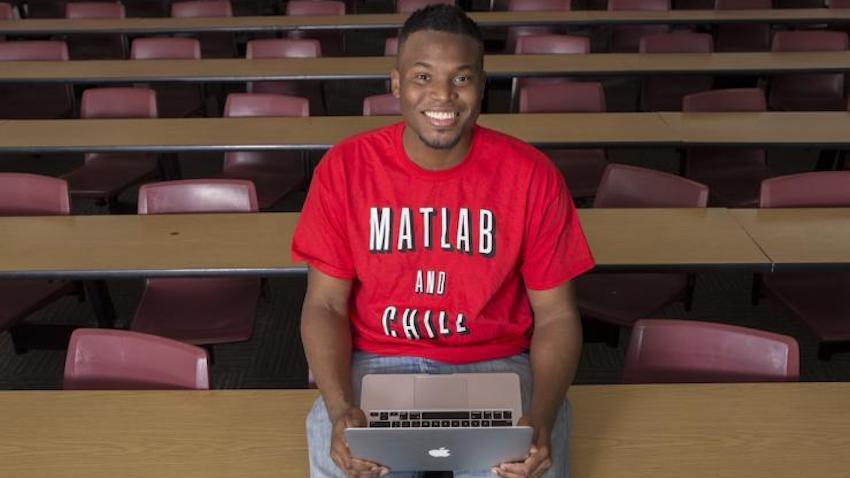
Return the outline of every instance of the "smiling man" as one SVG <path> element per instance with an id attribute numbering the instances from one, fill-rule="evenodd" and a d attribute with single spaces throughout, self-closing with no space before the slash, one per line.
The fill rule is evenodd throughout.
<path id="1" fill-rule="evenodd" d="M 293 240 L 293 258 L 309 264 L 308 287 L 302 313 L 302 337 L 307 357 L 322 395 L 307 417 L 311 477 L 371 477 L 384 475 L 391 470 L 351 456 L 345 441 L 344 428 L 366 426 L 366 417 L 358 405 L 361 378 L 368 373 L 433 373 L 514 372 L 520 376 L 524 415 L 519 422 L 534 427 L 533 445 L 524 461 L 459 473 L 454 476 L 568 477 L 568 408 L 564 398 L 575 372 L 581 347 L 581 329 L 571 280 L 594 265 L 562 176 L 541 152 L 516 139 L 476 125 L 484 88 L 483 41 L 477 26 L 457 7 L 440 5 L 422 9 L 411 15 L 400 32 L 398 63 L 391 76 L 393 94 L 400 99 L 403 122 L 356 136 L 333 147 L 318 166 Z"/>

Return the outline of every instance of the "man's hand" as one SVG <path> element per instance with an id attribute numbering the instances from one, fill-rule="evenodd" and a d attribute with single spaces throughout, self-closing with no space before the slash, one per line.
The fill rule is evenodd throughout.
<path id="1" fill-rule="evenodd" d="M 360 408 L 350 407 L 331 420 L 333 424 L 330 455 L 333 461 L 348 478 L 374 478 L 386 475 L 390 470 L 378 464 L 355 458 L 350 455 L 345 436 L 345 428 L 367 427 L 367 420 L 365 414 Z"/>
<path id="2" fill-rule="evenodd" d="M 532 444 L 528 454 L 524 461 L 509 463 L 504 463 L 492 469 L 493 473 L 503 478 L 538 478 L 544 474 L 552 465 L 550 454 L 550 428 L 532 424 L 528 418 L 524 416 L 518 421 L 517 426 L 533 426 Z"/>

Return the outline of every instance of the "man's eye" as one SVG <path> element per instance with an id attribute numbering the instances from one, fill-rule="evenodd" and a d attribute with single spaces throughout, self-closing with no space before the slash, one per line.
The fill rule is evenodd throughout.
<path id="1" fill-rule="evenodd" d="M 462 84 L 466 83 L 471 79 L 467 76 L 459 76 L 455 78 L 455 83 L 458 84 Z"/>
<path id="2" fill-rule="evenodd" d="M 429 75 L 422 73 L 415 75 L 415 79 L 419 81 L 426 81 L 429 79 Z"/>

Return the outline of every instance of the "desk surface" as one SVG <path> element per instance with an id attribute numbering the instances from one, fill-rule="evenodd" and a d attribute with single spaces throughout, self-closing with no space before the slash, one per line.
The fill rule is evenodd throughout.
<path id="1" fill-rule="evenodd" d="M 257 214 L 65 216 L 59 217 L 0 218 L 0 277 L 37 277 L 94 278 L 151 276 L 230 275 L 277 275 L 303 272 L 304 266 L 290 262 L 289 248 L 298 213 L 262 213 Z M 672 269 L 743 268 L 754 270 L 769 270 L 769 262 L 725 209 L 692 210 L 660 209 L 581 210 L 580 217 L 599 269 Z"/>
<path id="2" fill-rule="evenodd" d="M 208 478 L 227 477 L 304 477 L 308 473 L 303 419 L 318 392 L 307 390 L 231 391 L 201 392 L 0 392 L 0 418 L 5 427 L 0 439 L 0 475 L 21 478 L 94 478 L 111 476 Z M 850 466 L 850 412 L 848 383 L 780 383 L 776 384 L 607 386 L 572 386 L 569 395 L 573 408 L 572 443 L 572 474 L 579 478 L 645 477 L 668 478 L 797 478 L 801 476 L 842 476 Z"/>
<path id="3" fill-rule="evenodd" d="M 237 82 L 257 80 L 310 79 L 314 80 L 383 79 L 388 77 L 395 61 L 395 57 L 324 57 L 318 58 L 264 59 L 140 60 L 40 61 L 24 61 L 4 62 L 0 74 L 0 82 L 65 82 L 106 83 L 178 81 L 199 82 Z M 850 51 L 833 52 L 788 52 L 647 54 L 531 55 L 488 55 L 485 59 L 485 68 L 490 77 L 609 75 L 637 75 L 661 73 L 766 74 L 789 72 L 842 72 L 850 69 Z"/>
<path id="4" fill-rule="evenodd" d="M 757 243 L 774 265 L 774 270 L 786 270 L 796 268 L 831 267 L 846 267 L 850 262 L 850 210 L 843 208 L 808 208 L 804 209 L 782 209 L 730 210 L 734 217 Z"/>
<path id="5" fill-rule="evenodd" d="M 850 114 L 843 112 L 820 112 L 813 116 L 809 113 L 784 112 L 780 113 L 673 113 L 658 113 L 667 125 L 677 132 L 677 136 L 687 145 L 746 146 L 783 146 L 787 147 L 812 145 L 831 146 L 850 146 Z"/>
<path id="6" fill-rule="evenodd" d="M 399 121 L 399 117 L 330 116 L 303 118 L 224 118 L 108 120 L 0 120 L 0 152 L 101 151 L 204 151 L 327 148 L 352 135 Z M 584 146 L 591 145 L 622 146 L 650 145 L 658 146 L 679 144 L 674 131 L 655 113 L 612 113 L 598 114 L 575 113 L 526 115 L 504 114 L 482 115 L 478 121 L 481 125 L 509 133 L 538 146 L 557 145 Z"/>
<path id="7" fill-rule="evenodd" d="M 598 264 L 601 268 L 634 269 L 683 269 L 738 268 L 752 270 L 768 269 L 770 265 L 766 257 L 739 225 L 726 209 L 581 209 L 580 216 L 582 226 Z"/>
<path id="8" fill-rule="evenodd" d="M 143 34 L 211 31 L 232 32 L 243 32 L 332 29 L 337 30 L 363 30 L 400 28 L 406 18 L 405 14 L 357 14 L 340 16 L 267 16 L 220 18 L 138 18 L 116 19 L 31 19 L 0 21 L 0 34 L 21 35 L 39 35 L 69 33 L 120 33 Z M 813 23 L 845 23 L 850 21 L 850 9 L 785 9 L 720 11 L 712 10 L 680 10 L 643 12 L 625 11 L 484 12 L 473 12 L 469 15 L 482 27 L 493 27 L 523 25 L 576 25 L 639 24 L 742 23 L 773 23 L 790 24 Z"/>

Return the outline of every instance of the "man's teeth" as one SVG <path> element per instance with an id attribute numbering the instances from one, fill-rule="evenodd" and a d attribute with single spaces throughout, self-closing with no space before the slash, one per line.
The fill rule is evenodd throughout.
<path id="1" fill-rule="evenodd" d="M 424 114 L 430 118 L 440 120 L 447 120 L 452 119 L 456 116 L 454 112 L 446 112 L 426 111 Z"/>

